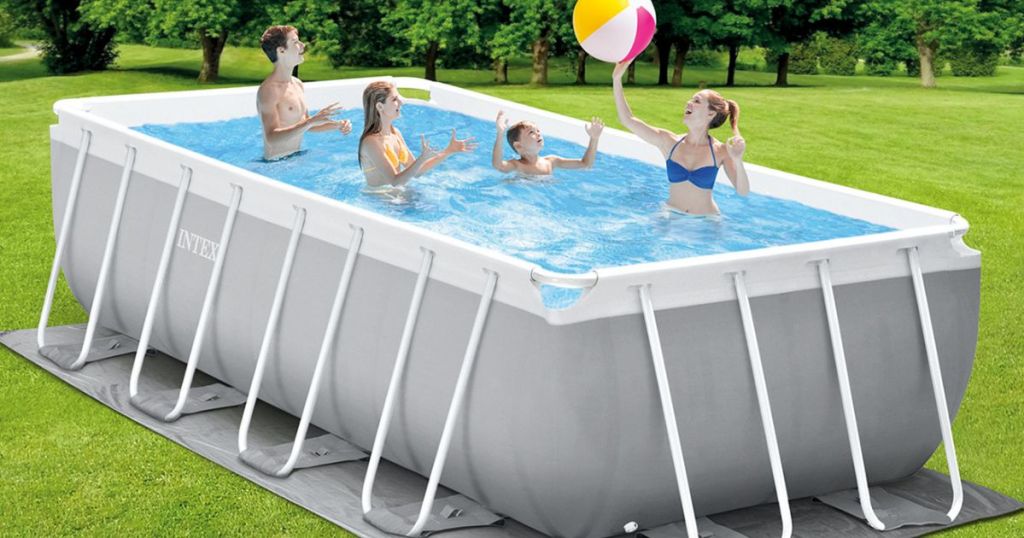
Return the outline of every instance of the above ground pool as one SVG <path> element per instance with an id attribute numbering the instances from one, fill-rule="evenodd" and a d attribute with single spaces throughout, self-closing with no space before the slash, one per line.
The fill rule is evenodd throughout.
<path id="1" fill-rule="evenodd" d="M 606 128 L 593 170 L 559 172 L 552 178 L 522 178 L 496 173 L 489 164 L 496 112 L 541 126 L 549 153 L 577 158 L 588 140 L 581 121 L 434 82 L 392 78 L 398 86 L 427 92 L 424 100 L 409 99 L 397 124 L 409 142 L 424 134 L 441 147 L 453 127 L 481 143 L 475 154 L 457 154 L 401 191 L 366 193 L 356 159 L 362 90 L 371 78 L 305 84 L 311 109 L 339 101 L 354 124 L 353 134 L 307 133 L 303 153 L 280 161 L 262 162 L 255 87 L 67 100 L 54 105 L 60 121 L 51 128 L 54 219 L 64 250 L 58 257 L 75 296 L 103 326 L 139 339 L 147 322 L 147 344 L 245 392 L 254 378 L 258 355 L 266 358 L 259 398 L 296 416 L 304 411 L 314 371 L 322 373 L 312 424 L 450 488 L 491 509 L 553 536 L 604 537 L 619 534 L 630 521 L 649 528 L 684 518 L 776 502 L 785 529 L 792 499 L 899 479 L 919 470 L 948 432 L 969 380 L 977 337 L 980 255 L 962 242 L 968 226 L 957 214 L 747 164 L 752 194 L 738 198 L 723 176 L 714 190 L 721 217 L 687 217 L 663 209 L 668 190 L 662 155 L 633 135 Z"/>

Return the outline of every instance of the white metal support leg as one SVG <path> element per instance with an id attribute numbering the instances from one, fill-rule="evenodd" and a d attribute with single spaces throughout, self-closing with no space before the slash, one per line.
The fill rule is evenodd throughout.
<path id="1" fill-rule="evenodd" d="M 57 239 L 56 248 L 37 331 L 37 348 L 45 347 L 45 332 L 52 306 L 53 299 L 60 270 L 60 265 L 73 218 L 85 164 L 88 154 L 92 136 L 92 132 L 83 128 L 78 152 L 69 190 L 59 234 Z"/>
<path id="2" fill-rule="evenodd" d="M 245 400 L 244 395 L 231 387 L 218 383 L 195 388 L 196 395 L 190 399 L 190 394 L 193 390 L 192 383 L 199 357 L 202 351 L 207 329 L 220 283 L 226 257 L 242 195 L 242 188 L 232 183 L 232 194 L 219 242 L 215 259 L 206 291 L 182 382 L 179 389 L 132 396 L 130 400 L 132 405 L 153 417 L 166 422 L 175 421 L 184 414 L 195 413 L 243 404 Z M 158 281 L 154 287 L 154 297 L 158 297 L 158 289 L 163 283 L 163 275 L 158 275 Z M 142 367 L 138 352 L 133 370 Z M 139 353 L 145 353 L 145 348 L 140 344 Z M 161 259 L 161 265 L 168 261 Z M 181 208 L 176 208 L 176 215 Z M 151 299 L 151 310 L 154 303 Z"/>
<path id="3" fill-rule="evenodd" d="M 327 360 L 331 353 L 340 323 L 341 316 L 345 302 L 355 263 L 362 243 L 363 233 L 362 228 L 355 228 L 348 251 L 338 287 L 331 309 L 324 336 L 317 359 L 300 420 L 288 458 L 280 469 L 269 473 L 281 477 L 288 476 L 295 468 L 301 454 L 306 435 L 316 406 L 322 376 Z M 242 461 L 246 461 L 245 454 Z"/>
<path id="4" fill-rule="evenodd" d="M 76 370 L 84 366 L 90 351 L 97 326 L 101 316 L 105 290 L 122 217 L 124 205 L 136 155 L 136 149 L 131 146 L 127 146 L 125 161 L 106 242 L 100 269 L 95 289 L 94 299 L 89 314 L 89 319 L 81 350 L 76 360 L 70 365 L 69 369 Z"/>
<path id="5" fill-rule="evenodd" d="M 395 402 L 400 386 L 422 300 L 432 263 L 434 252 L 424 249 L 421 266 L 415 286 L 410 306 L 405 323 L 397 356 L 386 395 L 382 413 L 376 434 L 363 486 L 361 500 L 362 508 L 364 515 L 372 509 L 372 494 L 374 483 L 393 414 Z"/>
<path id="6" fill-rule="evenodd" d="M 915 292 L 932 385 L 953 493 L 952 505 L 946 515 L 952 523 L 961 511 L 963 500 L 963 489 L 956 454 L 945 392 L 926 292 L 923 274 L 917 246 L 906 250 Z"/>
<path id="7" fill-rule="evenodd" d="M 642 285 L 638 289 L 645 323 L 651 350 L 652 357 L 672 459 L 688 537 L 699 538 L 698 528 L 685 466 L 675 412 L 654 310 L 650 294 L 650 285 Z"/>
<path id="8" fill-rule="evenodd" d="M 191 168 L 183 166 L 175 202 L 167 230 L 161 256 L 146 313 L 131 374 L 129 388 L 129 394 L 132 399 L 138 394 L 138 383 L 147 350 L 160 297 L 162 293 L 170 260 L 174 245 L 174 241 L 190 184 L 192 172 Z"/>
<path id="9" fill-rule="evenodd" d="M 420 503 L 416 519 L 409 531 L 401 530 L 406 536 L 419 536 L 430 518 L 441 476 L 445 466 L 453 434 L 461 413 L 471 374 L 474 366 L 481 337 L 493 298 L 499 274 L 488 270 L 486 283 L 478 307 L 471 333 L 462 362 L 451 402 L 448 411 L 422 503 Z M 364 519 L 381 528 L 382 521 L 387 519 L 389 508 L 364 512 Z M 364 496 L 364 511 L 368 504 L 368 499 Z M 387 532 L 398 533 L 397 529 L 389 528 Z M 375 517 L 377 513 L 382 514 L 380 518 Z"/>
<path id="10" fill-rule="evenodd" d="M 259 393 L 267 360 L 273 341 L 273 337 L 277 329 L 286 289 L 294 263 L 295 255 L 305 222 L 306 210 L 302 208 L 296 207 L 292 229 L 282 266 L 267 325 L 263 338 L 239 430 L 238 441 L 239 452 L 245 452 L 247 448 L 247 439 L 252 416 Z"/>
<path id="11" fill-rule="evenodd" d="M 787 491 L 772 413 L 753 319 L 743 273 L 732 273 L 742 319 L 761 417 L 775 485 L 782 521 L 782 536 L 788 538 L 792 533 L 792 520 Z"/>
<path id="12" fill-rule="evenodd" d="M 879 518 L 873 509 L 863 456 L 847 366 L 828 260 L 822 260 L 817 263 L 829 328 L 834 359 L 842 403 L 844 416 L 854 467 L 860 505 L 865 518 L 872 527 L 878 530 L 885 530 L 885 525 Z"/>
<path id="13" fill-rule="evenodd" d="M 418 536 L 430 514 L 441 475 L 445 465 L 454 429 L 460 415 L 470 375 L 474 365 L 480 340 L 496 286 L 498 274 L 489 270 L 487 282 L 481 298 L 471 334 L 444 426 L 441 438 L 432 468 L 423 502 L 417 520 L 406 536 Z"/>
<path id="14" fill-rule="evenodd" d="M 181 415 L 190 391 L 194 375 L 204 342 L 210 316 L 220 283 L 223 267 L 242 195 L 242 188 L 237 185 L 232 185 L 232 195 L 219 243 L 219 247 L 201 311 L 199 320 L 186 368 L 185 374 L 176 404 L 164 420 L 169 421 L 177 420 Z"/>

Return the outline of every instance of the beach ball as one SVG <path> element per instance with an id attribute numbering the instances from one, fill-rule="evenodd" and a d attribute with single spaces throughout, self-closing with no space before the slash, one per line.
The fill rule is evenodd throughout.
<path id="1" fill-rule="evenodd" d="M 576 37 L 583 49 L 591 56 L 603 61 L 615 63 L 632 60 L 648 46 L 654 34 L 656 25 L 656 16 L 654 8 L 650 0 L 578 0 L 573 11 L 573 26 Z"/>

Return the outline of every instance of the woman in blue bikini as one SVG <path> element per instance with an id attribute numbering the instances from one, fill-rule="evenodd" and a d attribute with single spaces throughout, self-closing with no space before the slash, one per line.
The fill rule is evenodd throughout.
<path id="1" fill-rule="evenodd" d="M 686 104 L 683 121 L 689 131 L 681 137 L 667 130 L 653 127 L 633 116 L 625 97 L 621 79 L 628 66 L 628 61 L 616 65 L 613 75 L 613 90 L 620 122 L 640 138 L 658 148 L 665 157 L 668 179 L 670 186 L 668 205 L 672 208 L 686 213 L 699 215 L 718 214 L 719 210 L 712 196 L 712 191 L 720 165 L 724 168 L 727 176 L 739 195 L 744 196 L 749 193 L 749 183 L 742 159 L 746 143 L 740 135 L 738 127 L 739 108 L 735 101 L 725 99 L 715 91 L 703 90 L 696 93 Z M 734 135 L 724 144 L 711 137 L 708 131 L 723 125 L 728 118 Z"/>

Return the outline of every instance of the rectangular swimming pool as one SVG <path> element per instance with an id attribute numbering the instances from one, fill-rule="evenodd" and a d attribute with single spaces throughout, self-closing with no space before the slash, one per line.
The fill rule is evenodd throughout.
<path id="1" fill-rule="evenodd" d="M 250 385 L 297 213 L 305 216 L 260 398 L 298 416 L 325 339 L 329 353 L 313 423 L 369 451 L 374 441 L 420 276 L 426 278 L 383 457 L 424 475 L 429 473 L 464 356 L 473 359 L 441 483 L 553 536 L 600 537 L 616 534 L 631 520 L 650 527 L 682 518 L 677 459 L 685 455 L 693 508 L 698 515 L 849 488 L 856 485 L 836 372 L 834 336 L 841 327 L 868 480 L 873 483 L 901 478 L 919 469 L 939 444 L 934 391 L 938 385 L 955 415 L 970 375 L 977 336 L 980 254 L 962 243 L 968 224 L 956 214 L 747 164 L 753 194 L 741 200 L 727 186 L 715 188 L 724 215 L 719 220 L 667 215 L 659 208 L 667 190 L 661 154 L 632 135 L 606 128 L 595 169 L 538 181 L 502 177 L 485 165 L 497 110 L 538 123 L 554 152 L 573 157 L 587 140 L 581 121 L 418 78 L 392 80 L 400 86 L 429 92 L 429 98 L 406 107 L 400 125 L 409 141 L 422 129 L 439 145 L 451 126 L 479 138 L 478 156 L 457 155 L 402 194 L 402 203 L 363 193 L 354 150 L 357 135 L 307 134 L 305 154 L 281 162 L 260 162 L 254 88 L 75 99 L 55 104 L 59 122 L 51 128 L 54 222 L 61 230 L 68 200 L 74 202 L 62 267 L 76 298 L 91 309 L 127 147 L 134 158 L 101 313 L 93 312 L 104 326 L 139 337 L 184 171 L 191 174 L 149 345 L 183 360 L 189 353 L 217 259 L 223 263 L 198 368 L 242 391 Z M 306 84 L 312 109 L 335 101 L 356 110 L 368 78 Z M 332 333 L 332 301 L 347 259 L 355 261 L 347 297 Z M 572 302 L 544 301 L 542 286 L 583 290 Z M 942 384 L 929 383 L 932 359 L 941 367 Z M 72 178 L 81 155 L 81 190 L 74 196 Z M 237 201 L 237 217 L 225 236 L 225 216 Z M 200 141 L 188 128 L 208 133 Z"/>

